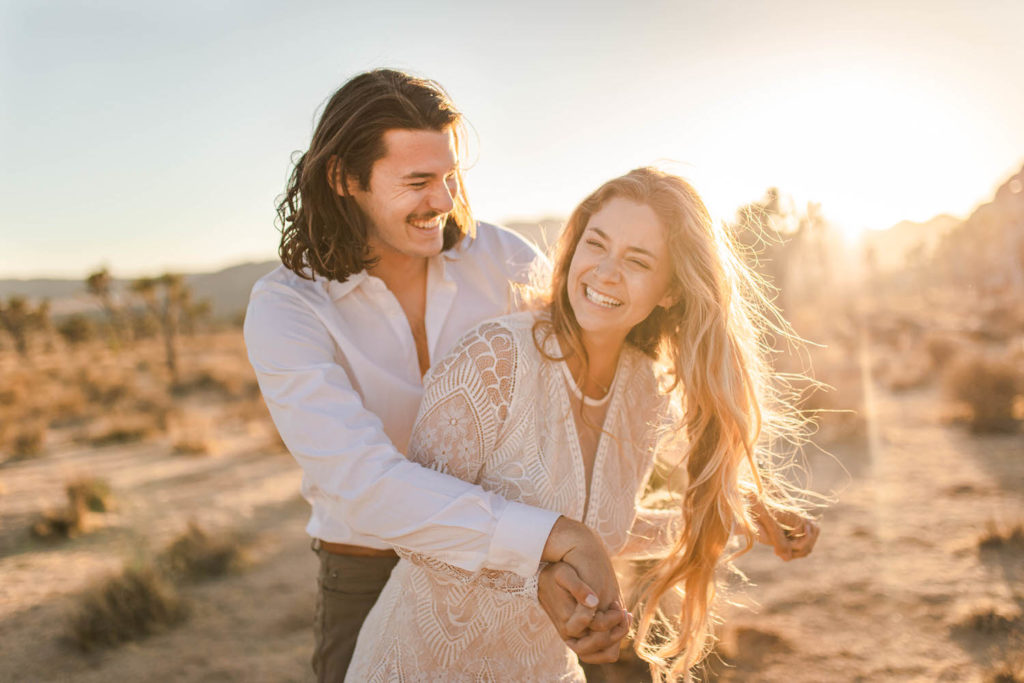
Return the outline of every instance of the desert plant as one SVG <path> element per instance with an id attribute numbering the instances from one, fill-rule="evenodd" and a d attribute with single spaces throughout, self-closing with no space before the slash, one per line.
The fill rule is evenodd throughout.
<path id="1" fill-rule="evenodd" d="M 191 306 L 191 290 L 185 283 L 183 275 L 167 273 L 158 278 L 139 278 L 132 283 L 132 291 L 139 295 L 152 315 L 159 321 L 161 333 L 164 341 L 166 363 L 174 385 L 178 380 L 178 358 L 176 341 L 183 312 Z"/>
<path id="2" fill-rule="evenodd" d="M 93 477 L 86 477 L 69 482 L 65 488 L 67 502 L 65 507 L 44 511 L 30 529 L 32 535 L 40 539 L 72 538 L 87 530 L 86 523 L 90 512 L 106 512 L 112 510 L 114 505 L 109 485 L 105 480 Z"/>
<path id="3" fill-rule="evenodd" d="M 1024 550 L 1024 523 L 1019 523 L 1011 527 L 1001 528 L 994 523 L 990 521 L 985 532 L 978 539 L 979 550 L 986 551 L 1008 549 L 1017 549 Z"/>
<path id="4" fill-rule="evenodd" d="M 129 443 L 145 440 L 161 431 L 162 420 L 161 416 L 137 413 L 117 416 L 109 421 L 100 423 L 85 439 L 91 446 L 102 446 Z"/>
<path id="5" fill-rule="evenodd" d="M 83 652 L 102 647 L 111 647 L 121 643 L 140 639 L 158 630 L 180 623 L 186 615 L 184 607 L 174 590 L 152 567 L 128 568 L 121 575 L 110 578 L 89 588 L 80 596 L 77 608 L 69 618 L 70 636 Z"/>
<path id="6" fill-rule="evenodd" d="M 16 428 L 10 444 L 10 455 L 12 460 L 23 460 L 37 457 L 43 454 L 47 432 L 46 427 L 38 422 L 32 422 Z"/>
<path id="7" fill-rule="evenodd" d="M 947 392 L 955 399 L 968 405 L 971 411 L 970 429 L 977 433 L 1014 431 L 1018 426 L 1014 416 L 1014 402 L 1020 386 L 1019 371 L 1012 362 L 1004 360 L 993 360 L 977 355 L 966 356 L 951 365 L 944 378 Z"/>
<path id="8" fill-rule="evenodd" d="M 114 509 L 114 502 L 109 484 L 105 480 L 94 477 L 85 477 L 73 481 L 67 484 L 66 491 L 70 505 L 76 508 L 80 506 L 92 512 L 107 512 Z"/>
<path id="9" fill-rule="evenodd" d="M 108 269 L 104 267 L 88 276 L 85 281 L 88 292 L 99 299 L 107 318 L 114 341 L 118 341 L 122 335 L 123 329 L 122 311 L 120 306 L 115 304 L 112 289 L 113 279 Z"/>
<path id="10" fill-rule="evenodd" d="M 8 297 L 7 302 L 0 301 L 0 323 L 14 341 L 17 352 L 25 357 L 28 353 L 29 337 L 32 333 L 49 327 L 49 302 L 45 300 L 33 308 L 24 297 L 16 295 Z"/>
<path id="11" fill-rule="evenodd" d="M 85 316 L 80 314 L 75 314 L 67 318 L 57 325 L 57 331 L 69 345 L 78 345 L 91 340 L 95 337 L 96 327 L 92 320 Z"/>
<path id="12" fill-rule="evenodd" d="M 948 364 L 962 349 L 963 344 L 957 339 L 949 335 L 933 334 L 929 334 L 925 340 L 925 350 L 933 368 L 940 368 Z"/>
<path id="13" fill-rule="evenodd" d="M 221 576 L 240 567 L 242 560 L 242 552 L 236 539 L 228 535 L 210 535 L 195 522 L 191 521 L 187 530 L 174 540 L 160 556 L 160 563 L 172 577 L 195 581 Z"/>

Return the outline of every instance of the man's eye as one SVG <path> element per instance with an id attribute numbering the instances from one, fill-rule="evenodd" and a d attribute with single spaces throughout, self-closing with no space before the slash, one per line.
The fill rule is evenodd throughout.
<path id="1" fill-rule="evenodd" d="M 419 182 L 414 182 L 409 184 L 409 187 L 416 189 L 421 189 L 426 188 L 427 184 L 424 180 Z"/>

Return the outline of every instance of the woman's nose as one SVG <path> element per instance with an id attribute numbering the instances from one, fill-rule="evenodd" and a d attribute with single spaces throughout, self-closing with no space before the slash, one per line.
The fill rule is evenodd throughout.
<path id="1" fill-rule="evenodd" d="M 595 274 L 600 277 L 606 280 L 616 280 L 619 274 L 618 259 L 611 257 L 601 258 L 595 268 Z"/>

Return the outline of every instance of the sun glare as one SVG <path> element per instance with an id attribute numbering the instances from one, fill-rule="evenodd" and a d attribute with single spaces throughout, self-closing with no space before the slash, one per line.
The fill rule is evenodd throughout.
<path id="1" fill-rule="evenodd" d="M 867 229 L 882 229 L 905 219 L 923 221 L 937 214 L 965 212 L 983 197 L 978 178 L 988 179 L 991 174 L 977 151 L 985 126 L 980 113 L 950 99 L 934 85 L 887 78 L 884 72 L 833 74 L 790 81 L 756 94 L 757 109 L 732 111 L 719 118 L 710 137 L 715 143 L 714 157 L 703 170 L 717 187 L 708 189 L 712 205 L 727 216 L 735 207 L 757 199 L 766 187 L 776 187 L 795 198 L 798 207 L 810 200 L 821 204 L 825 214 L 851 241 Z M 737 169 L 736 160 L 745 160 Z"/>

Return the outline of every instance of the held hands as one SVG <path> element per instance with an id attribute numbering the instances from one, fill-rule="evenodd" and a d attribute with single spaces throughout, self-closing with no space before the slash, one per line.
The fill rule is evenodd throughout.
<path id="1" fill-rule="evenodd" d="M 632 616 L 623 610 L 617 601 L 612 603 L 607 610 L 597 611 L 598 597 L 580 578 L 572 566 L 563 562 L 557 562 L 542 569 L 538 582 L 538 599 L 560 636 L 583 661 L 589 663 L 603 663 L 617 661 L 621 641 L 629 631 Z"/>
<path id="2" fill-rule="evenodd" d="M 772 546 L 776 555 L 784 561 L 788 561 L 807 556 L 812 550 L 821 531 L 817 523 L 798 514 L 786 511 L 768 511 L 763 504 L 758 501 L 753 504 L 751 508 L 757 528 L 757 538 L 759 542 Z"/>
<path id="3" fill-rule="evenodd" d="M 581 523 L 562 516 L 557 520 L 550 533 L 542 555 L 542 560 L 553 564 L 544 570 L 539 578 L 538 593 L 539 600 L 561 636 L 567 643 L 586 663 L 614 662 L 618 658 L 619 643 L 628 631 L 629 619 L 626 612 L 621 608 L 622 602 L 615 573 L 603 544 L 593 531 Z"/>

